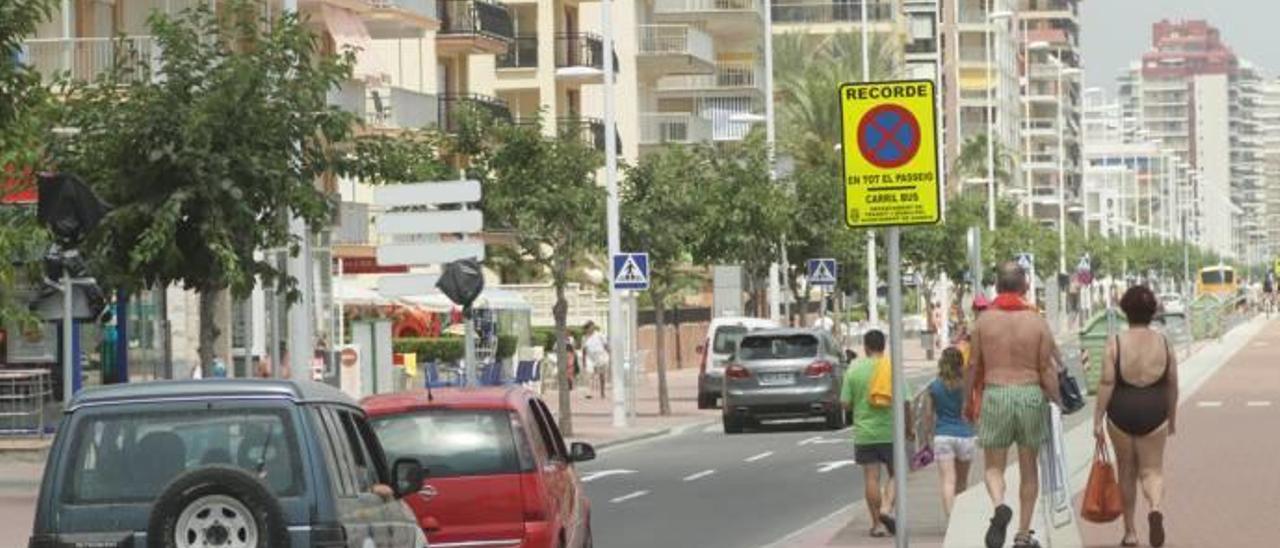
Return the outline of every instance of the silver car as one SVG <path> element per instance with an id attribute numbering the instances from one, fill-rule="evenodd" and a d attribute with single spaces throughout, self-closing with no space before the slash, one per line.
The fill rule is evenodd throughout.
<path id="1" fill-rule="evenodd" d="M 839 429 L 845 425 L 845 416 L 839 400 L 843 378 L 846 368 L 839 348 L 828 332 L 815 329 L 768 329 L 749 333 L 740 340 L 724 371 L 724 402 L 722 415 L 724 431 L 729 434 L 740 433 L 744 427 L 766 419 L 822 417 L 828 428 Z"/>

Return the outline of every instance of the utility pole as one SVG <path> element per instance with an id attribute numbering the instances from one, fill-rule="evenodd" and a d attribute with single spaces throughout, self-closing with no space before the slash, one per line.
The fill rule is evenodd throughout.
<path id="1" fill-rule="evenodd" d="M 610 260 L 610 265 L 614 265 L 613 257 L 621 253 L 620 236 L 620 209 L 617 178 L 617 152 L 615 144 L 616 126 L 614 98 L 615 77 L 613 60 L 614 40 L 612 25 L 612 0 L 601 0 L 601 25 L 604 43 L 603 67 L 604 75 L 603 104 L 603 118 L 605 137 L 607 209 L 607 243 Z M 608 332 L 612 382 L 612 425 L 619 428 L 626 427 L 628 423 L 626 403 L 627 395 L 626 372 L 622 366 L 624 359 L 622 355 L 625 344 L 623 336 L 624 324 L 621 305 L 621 294 L 613 282 L 619 274 L 610 266 L 610 278 Z M 626 356 L 625 361 L 630 362 L 631 356 Z"/>
<path id="2" fill-rule="evenodd" d="M 878 285 L 876 261 L 876 238 L 874 230 L 868 230 L 866 246 L 867 268 L 867 299 L 868 313 L 867 317 L 868 325 L 874 325 L 878 323 Z M 861 55 L 861 74 L 863 82 L 870 82 L 870 70 L 869 42 L 870 38 L 867 7 L 867 2 L 863 1 L 858 3 L 860 7 Z"/>

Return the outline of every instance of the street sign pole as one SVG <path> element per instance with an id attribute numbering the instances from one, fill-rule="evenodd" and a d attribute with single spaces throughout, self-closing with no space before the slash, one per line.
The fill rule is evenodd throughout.
<path id="1" fill-rule="evenodd" d="M 615 78 L 613 61 L 614 39 L 611 18 L 613 6 L 612 0 L 601 0 L 601 29 L 603 37 L 603 66 L 604 78 L 603 101 L 603 117 L 605 140 L 609 145 L 605 147 L 605 172 L 607 199 L 606 209 L 607 247 L 611 257 L 620 253 L 620 210 L 617 179 L 617 152 L 615 142 L 614 84 Z M 619 289 L 611 283 L 609 294 L 608 335 L 609 361 L 613 385 L 612 394 L 612 425 L 617 428 L 627 427 L 628 422 L 626 407 L 626 375 L 621 366 L 623 362 L 622 349 L 624 342 L 622 335 L 624 327 Z M 610 269 L 610 280 L 616 279 L 618 272 L 614 269 Z"/>
<path id="2" fill-rule="evenodd" d="M 895 226 L 887 229 L 889 301 L 890 352 L 892 385 L 894 409 L 893 422 L 895 436 L 893 445 L 894 477 L 896 497 L 895 502 L 895 520 L 899 525 L 895 541 L 896 547 L 905 548 L 908 544 L 908 523 L 906 497 L 908 476 L 906 426 L 907 392 L 903 359 L 902 292 L 900 258 L 900 229 Z"/>

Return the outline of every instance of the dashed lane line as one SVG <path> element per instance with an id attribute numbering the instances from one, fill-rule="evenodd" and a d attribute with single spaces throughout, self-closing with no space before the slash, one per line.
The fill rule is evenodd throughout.
<path id="1" fill-rule="evenodd" d="M 1249 401 L 1245 404 L 1249 407 L 1270 407 L 1273 403 L 1270 401 Z"/>
<path id="2" fill-rule="evenodd" d="M 647 490 L 640 490 L 621 496 L 611 499 L 610 502 L 615 504 L 624 502 L 648 495 L 651 492 Z"/>
<path id="3" fill-rule="evenodd" d="M 1201 408 L 1212 407 L 1220 407 L 1224 404 L 1220 401 L 1201 401 L 1197 403 L 1197 407 L 1203 407 Z"/>
<path id="4" fill-rule="evenodd" d="M 683 478 L 683 482 L 688 482 L 695 481 L 702 478 L 715 474 L 716 471 L 712 469 L 708 469 L 687 476 Z"/>
<path id="5" fill-rule="evenodd" d="M 767 451 L 744 459 L 744 461 L 749 463 L 758 461 L 769 457 L 775 453 L 772 451 Z"/>

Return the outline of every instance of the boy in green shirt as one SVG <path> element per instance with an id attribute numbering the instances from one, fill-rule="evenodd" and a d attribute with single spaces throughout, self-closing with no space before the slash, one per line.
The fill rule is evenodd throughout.
<path id="1" fill-rule="evenodd" d="M 853 433 L 855 445 L 855 460 L 862 468 L 864 476 L 865 496 L 873 527 L 870 532 L 871 537 L 884 537 L 896 533 L 896 523 L 892 513 L 894 505 L 895 494 L 892 480 L 894 476 L 893 459 L 893 406 L 878 407 L 871 404 L 870 395 L 871 383 L 875 374 L 877 362 L 883 358 L 886 342 L 885 334 L 878 330 L 870 330 L 863 337 L 864 357 L 853 362 L 845 374 L 841 399 L 845 409 L 853 412 Z M 882 494 L 880 469 L 882 465 L 886 468 L 889 480 L 885 482 Z"/>

